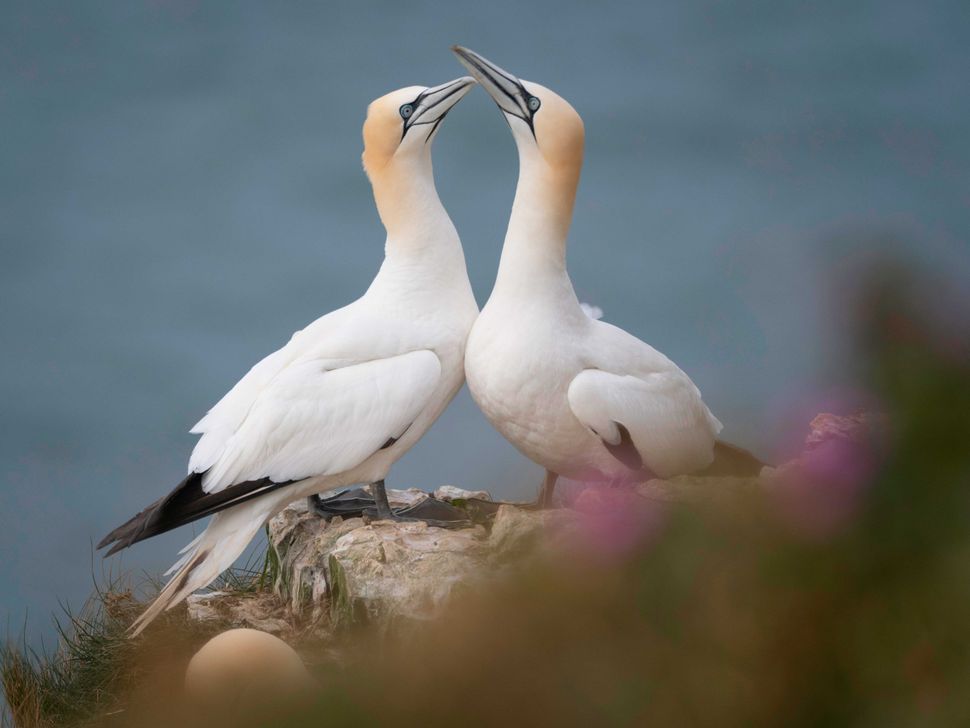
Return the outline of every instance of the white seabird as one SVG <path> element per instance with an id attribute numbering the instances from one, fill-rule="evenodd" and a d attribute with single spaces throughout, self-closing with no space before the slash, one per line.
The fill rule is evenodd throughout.
<path id="1" fill-rule="evenodd" d="M 470 285 L 458 233 L 438 197 L 432 172 L 431 142 L 444 116 L 476 82 L 464 77 L 433 88 L 409 87 L 388 94 L 370 104 L 363 128 L 363 162 L 387 236 L 383 265 L 364 295 L 347 306 L 329 313 L 293 335 L 287 344 L 255 365 L 191 430 L 201 436 L 190 458 L 188 475 L 172 492 L 106 536 L 98 546 L 114 545 L 109 554 L 149 537 L 215 513 L 205 531 L 190 543 L 170 571 L 171 579 L 132 627 L 136 635 L 158 614 L 208 584 L 229 567 L 268 520 L 291 501 L 349 485 L 369 482 L 380 518 L 391 517 L 383 482 L 392 464 L 418 441 L 462 386 L 464 345 L 478 310 Z"/>
<path id="2" fill-rule="evenodd" d="M 471 394 L 492 425 L 529 458 L 547 468 L 539 504 L 548 505 L 559 475 L 589 482 L 628 482 L 695 472 L 712 465 L 716 450 L 723 452 L 731 470 L 759 470 L 761 464 L 747 452 L 716 441 L 722 425 L 709 410 L 691 379 L 663 354 L 623 330 L 589 316 L 578 301 L 566 268 L 565 250 L 583 158 L 584 126 L 579 114 L 560 96 L 539 84 L 521 80 L 470 50 L 455 46 L 453 51 L 503 112 L 518 147 L 520 169 L 518 183 L 494 288 L 471 332 L 466 350 L 466 376 Z"/>

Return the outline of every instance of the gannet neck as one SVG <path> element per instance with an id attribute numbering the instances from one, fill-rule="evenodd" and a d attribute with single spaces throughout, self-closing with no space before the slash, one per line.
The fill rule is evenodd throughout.
<path id="1" fill-rule="evenodd" d="M 520 172 L 508 228 L 503 247 L 495 288 L 496 293 L 536 290 L 543 281 L 553 284 L 553 288 L 567 288 L 572 291 L 566 271 L 566 242 L 571 222 L 580 169 L 579 165 L 555 166 L 548 163 L 533 145 L 520 144 L 519 148 Z"/>
<path id="2" fill-rule="evenodd" d="M 387 233 L 384 260 L 368 291 L 368 295 L 382 300 L 407 301 L 411 304 L 441 306 L 445 296 L 454 294 L 456 300 L 473 301 L 464 255 L 457 231 L 439 198 L 435 186 L 429 153 L 423 157 L 394 159 L 377 171 L 369 171 L 379 215 Z"/>
<path id="3" fill-rule="evenodd" d="M 397 255 L 407 255 L 442 245 L 458 245 L 457 233 L 437 193 L 434 181 L 430 150 L 426 154 L 408 156 L 402 159 L 393 158 L 379 170 L 370 172 L 370 177 L 377 208 L 382 222 L 387 232 L 386 255 L 390 257 Z"/>

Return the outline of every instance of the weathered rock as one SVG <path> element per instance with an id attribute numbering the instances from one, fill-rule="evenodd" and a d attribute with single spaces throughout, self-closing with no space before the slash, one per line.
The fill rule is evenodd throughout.
<path id="1" fill-rule="evenodd" d="M 828 441 L 834 439 L 858 442 L 865 442 L 883 435 L 889 424 L 885 415 L 871 412 L 860 412 L 855 414 L 846 416 L 827 413 L 822 413 L 816 416 L 809 425 L 809 432 L 805 441 L 805 450 L 811 450 Z"/>
<path id="2" fill-rule="evenodd" d="M 763 484 L 773 486 L 786 480 L 803 480 L 816 481 L 852 479 L 863 480 L 871 477 L 884 450 L 889 427 L 889 419 L 884 413 L 860 412 L 852 415 L 819 414 L 811 421 L 802 452 L 795 458 L 776 467 L 763 469 L 761 480 Z"/>
<path id="3" fill-rule="evenodd" d="M 385 627 L 404 620 L 431 619 L 456 589 L 481 583 L 533 555 L 547 555 L 566 545 L 582 550 L 589 535 L 589 515 L 571 509 L 533 510 L 498 504 L 487 529 L 481 525 L 454 530 L 429 527 L 422 522 L 369 522 L 362 518 L 325 520 L 308 512 L 305 503 L 297 501 L 270 522 L 270 541 L 279 558 L 279 576 L 274 587 L 293 617 L 312 623 L 328 622 L 336 628 L 365 621 Z M 728 495 L 740 479 L 709 478 L 651 482 L 642 487 L 641 495 L 651 499 L 702 501 L 714 488 Z M 489 494 L 444 485 L 434 493 L 439 499 L 452 502 L 491 503 Z M 396 504 L 412 503 L 428 495 L 413 490 L 389 492 L 389 499 Z"/>
<path id="4" fill-rule="evenodd" d="M 415 505 L 415 504 L 428 498 L 428 493 L 416 488 L 411 488 L 404 490 L 387 490 L 389 503 L 392 507 L 396 508 Z"/>
<path id="5" fill-rule="evenodd" d="M 270 522 L 270 541 L 279 557 L 281 574 L 274 587 L 295 615 L 304 615 L 313 623 L 329 616 L 335 625 L 342 626 L 355 621 L 372 620 L 386 623 L 397 618 L 426 619 L 437 610 L 458 582 L 475 578 L 481 572 L 486 548 L 486 530 L 480 526 L 456 530 L 432 528 L 421 522 L 377 522 L 369 524 L 362 518 L 326 521 L 307 511 L 305 503 L 297 502 L 285 509 Z M 388 499 L 395 504 L 413 503 L 428 496 L 420 491 L 392 491 Z"/>
<path id="6" fill-rule="evenodd" d="M 345 520 L 336 518 L 329 522 L 307 511 L 306 502 L 297 502 L 287 507 L 271 521 L 269 526 L 270 542 L 279 559 L 279 576 L 274 590 L 288 601 L 290 608 L 295 615 L 301 615 L 308 606 L 311 610 L 310 621 L 316 621 L 323 618 L 326 605 L 325 597 L 329 595 L 328 576 L 329 556 L 340 537 L 364 526 L 365 522 L 361 517 Z"/>
<path id="7" fill-rule="evenodd" d="M 486 531 L 480 526 L 458 530 L 435 529 L 421 522 L 377 522 L 341 536 L 330 553 L 328 564 L 328 583 L 330 587 L 330 612 L 335 626 L 362 621 L 378 622 L 383 625 L 409 619 L 426 619 L 434 616 L 457 585 L 474 579 L 481 574 L 486 552 Z"/>
<path id="8" fill-rule="evenodd" d="M 466 501 L 470 499 L 474 499 L 490 501 L 492 496 L 486 491 L 482 490 L 475 491 L 467 490 L 454 486 L 448 485 L 444 485 L 434 491 L 434 497 L 440 500 L 451 503 L 458 501 Z"/>
<path id="9" fill-rule="evenodd" d="M 496 514 L 489 539 L 490 561 L 494 564 L 509 564 L 533 553 L 545 553 L 560 546 L 574 535 L 579 516 L 577 512 L 570 509 L 536 510 L 526 510 L 510 505 L 502 505 Z"/>
<path id="10" fill-rule="evenodd" d="M 636 492 L 643 497 L 654 501 L 681 502 L 697 504 L 722 501 L 726 498 L 734 498 L 738 495 L 761 487 L 759 478 L 724 476 L 710 477 L 680 476 L 669 480 L 653 479 L 635 486 Z"/>

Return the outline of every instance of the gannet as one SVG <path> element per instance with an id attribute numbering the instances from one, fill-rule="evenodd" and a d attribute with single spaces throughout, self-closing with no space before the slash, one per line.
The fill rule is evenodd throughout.
<path id="1" fill-rule="evenodd" d="M 565 263 L 566 242 L 583 159 L 584 125 L 578 113 L 559 95 L 539 84 L 519 79 L 472 51 L 458 46 L 451 49 L 496 103 L 508 123 L 518 148 L 520 171 L 513 206 L 493 291 L 472 329 L 466 349 L 466 378 L 473 398 L 492 425 L 520 451 L 547 470 L 538 502 L 549 505 L 558 476 L 589 482 L 633 482 L 694 472 L 712 465 L 721 424 L 704 403 L 699 390 L 682 370 L 657 350 L 623 330 L 586 314 L 576 296 Z M 744 460 L 749 454 L 726 445 L 717 447 Z"/>
<path id="2" fill-rule="evenodd" d="M 386 234 L 385 259 L 364 296 L 295 332 L 287 344 L 255 365 L 190 431 L 201 435 L 190 457 L 187 476 L 173 491 L 107 535 L 97 547 L 112 545 L 109 555 L 136 542 L 212 514 L 216 514 L 204 532 L 186 546 L 158 597 L 132 626 L 136 635 L 158 614 L 210 582 L 231 565 L 266 522 L 289 502 L 352 484 L 370 484 L 380 518 L 391 517 L 383 482 L 392 464 L 416 443 L 450 402 L 463 383 L 463 348 L 478 310 L 468 278 L 458 233 L 437 195 L 432 170 L 431 143 L 446 113 L 469 91 L 475 80 L 465 76 L 433 88 L 415 86 L 397 90 L 370 103 L 363 129 L 363 163 Z"/>

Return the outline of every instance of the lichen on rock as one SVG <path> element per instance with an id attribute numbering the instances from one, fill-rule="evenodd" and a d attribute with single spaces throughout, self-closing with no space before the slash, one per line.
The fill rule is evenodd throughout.
<path id="1" fill-rule="evenodd" d="M 401 620 L 429 619 L 439 611 L 455 586 L 480 574 L 485 563 L 486 533 L 482 525 L 455 531 L 431 527 L 421 522 L 377 522 L 354 530 L 340 537 L 329 554 L 328 569 L 332 587 L 331 616 L 336 627 L 362 621 L 376 622 L 385 625 Z"/>

